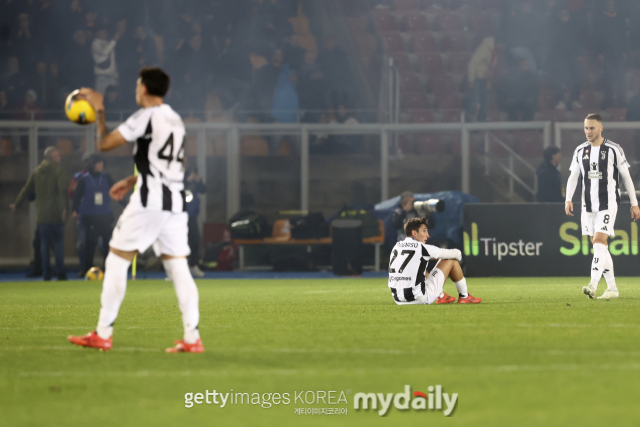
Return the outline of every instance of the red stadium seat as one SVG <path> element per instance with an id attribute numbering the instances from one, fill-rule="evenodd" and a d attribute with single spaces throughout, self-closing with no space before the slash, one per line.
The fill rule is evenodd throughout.
<path id="1" fill-rule="evenodd" d="M 468 26 L 468 30 L 486 36 L 494 33 L 493 21 L 490 15 L 484 14 L 475 15 L 474 13 L 469 16 Z"/>
<path id="2" fill-rule="evenodd" d="M 481 5 L 482 10 L 500 10 L 502 4 L 502 0 L 483 0 L 482 3 L 482 7 Z"/>
<path id="3" fill-rule="evenodd" d="M 609 115 L 609 121 L 619 122 L 623 122 L 626 121 L 626 117 L 627 109 L 625 108 L 613 109 L 615 108 L 610 108 L 606 110 Z"/>
<path id="4" fill-rule="evenodd" d="M 437 52 L 437 43 L 434 37 L 428 31 L 423 33 L 416 33 L 412 35 L 411 44 L 412 42 L 412 50 L 414 53 L 418 53 Z"/>
<path id="5" fill-rule="evenodd" d="M 406 14 L 404 17 L 404 27 L 406 31 L 418 32 L 419 31 L 428 31 L 429 27 L 427 17 L 423 14 L 417 13 L 415 14 Z"/>
<path id="6" fill-rule="evenodd" d="M 421 111 L 409 111 L 410 117 L 410 123 L 431 123 L 435 122 L 432 110 L 423 110 Z"/>
<path id="7" fill-rule="evenodd" d="M 563 122 L 570 121 L 568 112 L 566 110 L 554 109 L 544 110 L 539 112 L 542 120 L 546 121 Z"/>
<path id="8" fill-rule="evenodd" d="M 463 26 L 459 16 L 457 14 L 449 13 L 437 15 L 435 21 L 436 30 L 440 31 L 463 31 Z"/>
<path id="9" fill-rule="evenodd" d="M 445 97 L 453 93 L 458 94 L 457 88 L 453 79 L 450 75 L 446 74 L 440 74 L 438 75 L 433 75 L 429 77 L 429 90 L 433 93 L 438 97 Z"/>
<path id="10" fill-rule="evenodd" d="M 556 104 L 556 97 L 554 92 L 550 91 L 540 91 L 538 98 L 538 108 L 540 111 L 554 108 Z"/>
<path id="11" fill-rule="evenodd" d="M 437 133 L 431 132 L 428 133 L 418 134 L 415 135 L 415 149 L 418 154 L 429 155 L 443 154 L 444 148 L 442 144 L 440 136 Z"/>
<path id="12" fill-rule="evenodd" d="M 405 52 L 396 52 L 391 54 L 391 56 L 394 60 L 394 63 L 398 69 L 402 73 L 406 73 L 413 72 L 413 68 L 410 61 L 408 54 Z"/>
<path id="13" fill-rule="evenodd" d="M 440 115 L 440 121 L 443 122 L 452 123 L 457 122 L 461 122 L 461 118 L 462 110 L 460 109 L 444 109 L 439 111 Z"/>
<path id="14" fill-rule="evenodd" d="M 393 31 L 397 31 L 397 23 L 395 18 L 387 9 L 386 12 L 372 12 L 374 22 L 377 30 L 380 33 L 390 32 Z"/>
<path id="15" fill-rule="evenodd" d="M 419 10 L 420 8 L 418 4 L 418 0 L 394 0 L 393 3 L 395 12 L 396 11 L 404 11 Z"/>
<path id="16" fill-rule="evenodd" d="M 489 122 L 499 122 L 503 121 L 500 110 L 489 110 L 487 113 L 487 117 L 486 121 Z"/>
<path id="17" fill-rule="evenodd" d="M 444 35 L 442 39 L 441 46 L 443 52 L 465 52 L 469 50 L 469 44 L 465 32 L 457 32 Z"/>
<path id="18" fill-rule="evenodd" d="M 426 110 L 430 108 L 429 104 L 428 99 L 425 93 L 421 92 L 413 92 L 409 93 L 401 93 L 401 101 L 402 107 L 406 110 Z"/>
<path id="19" fill-rule="evenodd" d="M 450 52 L 448 55 L 449 59 L 448 63 L 449 65 L 449 69 L 452 73 L 461 74 L 466 74 L 469 61 L 470 61 L 471 53 L 467 52 Z"/>
<path id="20" fill-rule="evenodd" d="M 514 137 L 516 150 L 522 157 L 542 157 L 543 151 L 543 134 L 539 131 L 528 130 L 524 131 L 514 131 L 513 135 Z"/>
<path id="21" fill-rule="evenodd" d="M 418 68 L 421 73 L 429 75 L 443 74 L 445 72 L 443 62 L 440 53 L 434 52 L 430 53 L 425 53 L 418 55 Z"/>
<path id="22" fill-rule="evenodd" d="M 422 86 L 416 74 L 412 72 L 400 75 L 400 87 L 402 92 L 412 92 L 417 91 L 422 92 L 423 90 Z"/>
<path id="23" fill-rule="evenodd" d="M 392 32 L 388 33 L 385 33 L 380 36 L 382 40 L 386 50 L 391 53 L 396 52 L 401 52 L 405 51 L 404 44 L 402 37 L 399 32 Z"/>
<path id="24" fill-rule="evenodd" d="M 399 139 L 398 143 L 401 150 L 404 154 L 416 154 L 415 143 L 411 137 L 407 135 L 403 134 L 399 135 Z"/>

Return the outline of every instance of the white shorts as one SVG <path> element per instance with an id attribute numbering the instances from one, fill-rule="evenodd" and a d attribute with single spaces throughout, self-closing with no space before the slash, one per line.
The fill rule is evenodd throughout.
<path id="1" fill-rule="evenodd" d="M 611 236 L 615 236 L 614 229 L 615 220 L 616 220 L 617 209 L 611 209 L 598 212 L 581 212 L 582 235 L 594 236 L 595 232 L 599 232 L 607 234 Z"/>
<path id="2" fill-rule="evenodd" d="M 159 211 L 146 209 L 134 202 L 130 202 L 124 210 L 115 227 L 109 245 L 114 248 L 126 252 L 137 251 L 142 254 L 152 245 L 157 256 L 162 254 L 177 257 L 190 255 L 190 249 L 188 243 L 188 216 L 187 212 L 175 213 L 167 211 Z"/>
<path id="3" fill-rule="evenodd" d="M 443 287 L 446 279 L 443 272 L 437 268 L 434 267 L 430 273 L 425 277 L 425 286 L 423 291 L 421 286 L 417 286 L 410 288 L 404 288 L 400 287 L 391 290 L 394 297 L 394 301 L 399 305 L 428 304 L 433 304 L 443 291 Z M 412 298 L 416 298 L 412 301 L 408 301 Z M 405 292 L 410 294 L 408 296 Z"/>

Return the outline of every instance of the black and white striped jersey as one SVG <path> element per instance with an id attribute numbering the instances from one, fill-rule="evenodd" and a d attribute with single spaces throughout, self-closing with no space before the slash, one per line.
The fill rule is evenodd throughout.
<path id="1" fill-rule="evenodd" d="M 162 104 L 158 106 L 140 109 L 119 126 L 118 130 L 128 142 L 134 143 L 133 156 L 138 171 L 137 190 L 132 196 L 132 200 L 138 199 L 143 207 L 152 210 L 170 211 L 176 213 L 186 211 L 186 204 L 183 180 L 184 176 L 184 167 L 183 163 L 184 155 L 185 129 L 183 121 L 177 113 L 167 104 Z"/>
<path id="2" fill-rule="evenodd" d="M 574 152 L 570 168 L 572 172 L 579 172 L 583 178 L 582 187 L 582 210 L 586 212 L 598 212 L 611 209 L 617 209 L 620 202 L 620 189 L 619 185 L 621 169 L 624 173 L 630 166 L 625 157 L 623 150 L 619 145 L 605 138 L 603 143 L 599 147 L 594 147 L 588 142 L 579 145 Z"/>
<path id="3" fill-rule="evenodd" d="M 389 279 L 388 284 L 389 288 L 405 292 L 407 301 L 413 301 L 411 295 L 420 291 L 424 294 L 425 275 L 430 266 L 432 269 L 437 259 L 441 259 L 443 249 L 434 246 L 421 243 L 410 237 L 396 243 L 391 253 L 389 268 Z"/>

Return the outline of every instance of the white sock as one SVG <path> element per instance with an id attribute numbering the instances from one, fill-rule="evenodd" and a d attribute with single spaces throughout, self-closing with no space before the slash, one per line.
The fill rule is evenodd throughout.
<path id="1" fill-rule="evenodd" d="M 617 286 L 615 280 L 613 262 L 610 252 L 607 249 L 605 263 L 603 266 L 604 270 L 603 271 L 603 275 L 607 283 L 607 289 L 613 291 L 618 291 Z"/>
<path id="2" fill-rule="evenodd" d="M 591 280 L 589 284 L 595 289 L 597 289 L 604 267 L 607 257 L 608 249 L 606 245 L 599 243 L 593 244 L 594 254 L 591 267 Z"/>
<path id="3" fill-rule="evenodd" d="M 105 272 L 103 282 L 103 287 L 101 297 L 101 307 L 98 324 L 96 331 L 99 336 L 104 339 L 108 339 L 113 334 L 113 325 L 118 315 L 119 310 L 125 295 L 127 283 L 127 270 L 132 263 L 111 252 L 110 251 L 105 261 Z"/>
<path id="4" fill-rule="evenodd" d="M 182 317 L 184 329 L 184 341 L 189 344 L 193 344 L 200 338 L 198 329 L 199 319 L 199 299 L 198 290 L 189 269 L 188 263 L 186 258 L 173 258 L 162 261 L 165 269 L 174 284 Z"/>
<path id="5" fill-rule="evenodd" d="M 460 281 L 454 282 L 455 286 L 460 297 L 465 298 L 468 296 L 467 286 L 466 282 L 466 278 L 463 277 Z"/>

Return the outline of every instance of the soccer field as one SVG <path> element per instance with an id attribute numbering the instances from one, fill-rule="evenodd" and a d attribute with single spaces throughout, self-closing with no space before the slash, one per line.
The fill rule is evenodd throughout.
<path id="1" fill-rule="evenodd" d="M 172 284 L 157 279 L 131 282 L 114 331 L 114 348 L 108 353 L 69 345 L 65 336 L 94 330 L 99 309 L 100 282 L 0 283 L 0 426 L 138 426 L 159 425 L 292 426 L 461 425 L 496 426 L 637 425 L 640 370 L 640 278 L 618 278 L 622 299 L 608 301 L 588 300 L 581 292 L 585 278 L 544 278 L 468 279 L 470 293 L 485 299 L 481 305 L 395 306 L 385 279 L 241 280 L 200 280 L 201 333 L 206 350 L 205 354 L 165 354 L 163 350 L 182 335 L 182 325 Z M 441 385 L 444 393 L 458 393 L 457 407 L 448 419 L 441 410 L 398 410 L 392 405 L 384 418 L 375 410 L 354 409 L 355 393 L 395 394 L 405 392 L 405 385 L 427 394 L 430 386 Z M 245 402 L 225 405 L 202 402 L 185 409 L 185 393 L 230 392 L 258 394 L 269 408 Z M 296 415 L 299 408 L 344 409 L 348 414 Z M 445 283 L 445 291 L 455 295 L 452 282 Z M 284 403 L 284 394 L 289 392 L 289 404 Z"/>

